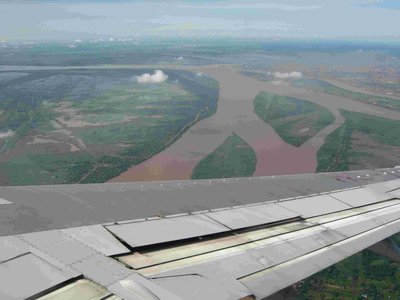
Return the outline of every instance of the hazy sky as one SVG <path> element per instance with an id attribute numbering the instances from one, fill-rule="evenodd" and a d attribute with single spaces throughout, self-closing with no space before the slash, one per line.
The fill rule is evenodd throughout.
<path id="1" fill-rule="evenodd" d="M 119 38 L 141 36 L 252 36 L 271 37 L 275 36 L 292 37 L 347 37 L 351 36 L 370 37 L 384 36 L 389 37 L 400 37 L 400 0 L 273 0 L 255 1 L 251 0 L 231 1 L 172 1 L 145 1 L 135 0 L 129 1 L 79 0 L 0 0 L 0 40 L 70 39 L 99 38 Z"/>

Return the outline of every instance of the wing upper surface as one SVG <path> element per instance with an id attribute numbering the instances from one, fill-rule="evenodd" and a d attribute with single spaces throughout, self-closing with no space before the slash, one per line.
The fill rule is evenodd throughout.
<path id="1" fill-rule="evenodd" d="M 221 299 L 238 299 L 246 297 L 263 298 L 400 231 L 400 203 L 398 191 L 400 187 L 400 173 L 398 169 L 381 169 L 349 172 L 268 177 L 171 182 L 19 187 L 0 187 L 0 198 L 10 203 L 0 206 L 0 271 L 8 279 L 0 282 L 0 295 L 5 299 L 36 298 L 55 299 L 64 293 L 87 290 L 102 296 L 125 299 L 204 299 L 215 293 Z M 17 274 L 25 272 L 33 275 L 31 284 L 22 284 Z"/>

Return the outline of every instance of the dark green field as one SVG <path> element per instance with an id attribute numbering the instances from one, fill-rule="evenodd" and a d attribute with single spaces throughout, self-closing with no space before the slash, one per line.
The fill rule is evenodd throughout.
<path id="1" fill-rule="evenodd" d="M 263 121 L 271 125 L 284 141 L 297 147 L 301 145 L 319 131 L 333 122 L 335 117 L 326 109 L 320 106 L 310 102 L 290 97 L 280 96 L 265 92 L 260 92 L 254 100 L 254 111 Z"/>
<path id="2" fill-rule="evenodd" d="M 193 169 L 192 179 L 221 178 L 239 177 L 246 176 L 250 176 L 254 173 L 257 160 L 254 150 L 236 134 L 232 134 L 215 150 L 199 162 L 197 166 Z"/>
<path id="3" fill-rule="evenodd" d="M 317 172 L 349 170 L 350 169 L 369 168 L 368 163 L 375 162 L 373 163 L 382 167 L 396 165 L 400 158 L 400 122 L 398 121 L 352 112 L 342 110 L 341 113 L 346 119 L 345 123 L 326 138 L 324 144 L 320 149 L 317 155 L 318 163 Z"/>
<path id="4" fill-rule="evenodd" d="M 139 163 L 165 148 L 180 137 L 192 124 L 211 115 L 216 111 L 218 95 L 218 83 L 206 76 L 184 71 L 165 70 L 169 80 L 157 83 L 143 84 L 137 82 L 136 76 L 154 70 L 144 69 L 134 70 L 99 70 L 34 71 L 17 75 L 13 72 L 0 72 L 8 80 L 0 84 L 0 185 L 11 185 L 103 182 L 118 175 L 131 166 Z"/>

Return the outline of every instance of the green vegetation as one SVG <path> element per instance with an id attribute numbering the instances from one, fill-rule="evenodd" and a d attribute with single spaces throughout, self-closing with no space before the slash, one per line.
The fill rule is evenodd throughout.
<path id="1" fill-rule="evenodd" d="M 215 150 L 199 162 L 193 170 L 192 178 L 195 179 L 218 178 L 226 178 L 233 177 L 250 176 L 254 173 L 257 159 L 254 150 L 236 134 L 232 134 Z"/>
<path id="2" fill-rule="evenodd" d="M 9 87 L 13 92 L 9 98 L 4 98 L 0 91 L 0 131 L 3 135 L 0 139 L 0 178 L 4 184 L 17 185 L 36 184 L 104 182 L 159 152 L 175 141 L 194 123 L 213 114 L 217 109 L 218 83 L 206 76 L 197 76 L 193 73 L 171 71 L 169 75 L 171 80 L 155 84 L 141 84 L 130 74 L 114 72 L 110 75 L 107 89 L 102 87 L 105 75 L 83 71 L 84 77 L 82 91 L 74 92 L 81 74 L 62 72 L 46 74 L 31 72 L 41 79 L 32 81 L 28 78 L 25 83 L 28 93 L 21 92 L 21 84 Z M 62 88 L 47 91 L 58 84 Z M 139 75 L 147 70 L 135 70 Z M 100 88 L 93 88 L 92 84 L 98 84 Z M 31 96 L 31 91 L 40 95 Z"/>
<path id="3" fill-rule="evenodd" d="M 15 101 L 8 98 L 4 99 L 0 98 L 0 110 L 4 110 L 0 117 L 0 132 L 4 130 L 12 130 L 15 135 L 7 139 L 7 143 L 2 147 L 0 139 L 0 153 L 4 153 L 8 149 L 13 148 L 18 141 L 23 138 L 34 128 L 43 128 L 56 116 L 53 112 L 43 108 L 42 106 L 34 107 L 28 103 Z"/>
<path id="4" fill-rule="evenodd" d="M 75 182 L 80 179 L 84 171 L 94 166 L 94 160 L 92 156 L 86 153 L 75 153 L 53 154 L 49 153 L 47 154 L 25 154 L 15 157 L 11 160 L 1 163 L 0 166 L 1 170 L 7 175 L 7 182 L 4 184 L 21 185 L 52 184 L 66 182 Z"/>
<path id="5" fill-rule="evenodd" d="M 351 147 L 351 138 L 352 128 L 345 123 L 325 138 L 325 141 L 323 145 L 319 150 L 317 154 L 318 165 L 317 168 L 317 172 L 342 171 L 349 170 L 350 165 Z"/>
<path id="6" fill-rule="evenodd" d="M 366 102 L 375 105 L 397 110 L 400 110 L 400 101 L 398 100 L 380 96 L 375 96 L 352 91 L 339 87 L 329 83 L 322 80 L 314 79 L 303 79 L 305 78 L 293 81 L 293 86 L 303 87 L 330 94 L 341 96 L 347 98 L 353 99 L 359 101 Z"/>
<path id="7" fill-rule="evenodd" d="M 352 165 L 356 165 L 359 159 L 372 155 L 364 152 L 371 149 L 366 149 L 362 151 L 353 148 L 354 134 L 361 133 L 374 142 L 382 145 L 381 150 L 383 150 L 385 145 L 400 147 L 400 137 L 398 133 L 400 132 L 400 122 L 395 120 L 371 116 L 365 114 L 341 110 L 341 113 L 346 120 L 344 124 L 333 132 L 325 139 L 325 143 L 319 150 L 317 155 L 318 163 L 317 172 L 323 172 L 349 170 Z"/>
<path id="8" fill-rule="evenodd" d="M 359 113 L 342 110 L 341 113 L 346 119 L 346 123 L 353 128 L 366 134 L 370 137 L 377 142 L 384 144 L 388 144 L 396 146 L 400 146 L 400 121 L 393 120 L 380 117 L 375 117 L 370 115 Z"/>
<path id="9" fill-rule="evenodd" d="M 319 131 L 330 124 L 334 121 L 334 116 L 326 109 L 321 106 L 314 104 L 310 102 L 290 97 L 280 96 L 265 92 L 260 92 L 254 100 L 254 111 L 263 121 L 271 125 L 284 141 L 295 146 L 300 146 L 311 137 L 315 135 Z"/>

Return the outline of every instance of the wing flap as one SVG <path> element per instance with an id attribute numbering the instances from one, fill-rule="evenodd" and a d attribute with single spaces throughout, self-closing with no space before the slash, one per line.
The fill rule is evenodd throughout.
<path id="1" fill-rule="evenodd" d="M 154 220 L 148 220 L 140 222 L 126 223 L 106 226 L 106 228 L 119 238 L 127 243 L 132 247 L 138 247 L 180 240 L 219 233 L 226 232 L 230 230 L 230 229 L 201 214 L 196 215 L 186 215 L 178 217 L 168 218 L 162 218 Z"/>
<path id="2" fill-rule="evenodd" d="M 248 207 L 236 208 L 207 213 L 205 215 L 232 229 L 237 229 L 271 223 L 293 218 L 298 217 L 299 214 L 291 211 L 279 206 L 274 203 L 267 203 Z"/>

